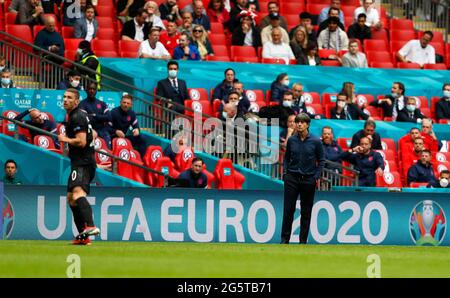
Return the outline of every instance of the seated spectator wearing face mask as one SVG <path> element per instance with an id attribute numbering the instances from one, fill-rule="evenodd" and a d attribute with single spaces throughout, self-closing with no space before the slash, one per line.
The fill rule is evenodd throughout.
<path id="1" fill-rule="evenodd" d="M 58 90 L 65 90 L 69 88 L 74 88 L 77 90 L 82 90 L 82 86 L 80 84 L 81 76 L 79 72 L 74 70 L 70 70 L 68 74 L 68 78 L 60 82 L 57 87 Z"/>
<path id="2" fill-rule="evenodd" d="M 425 118 L 425 117 L 421 112 L 419 108 L 416 108 L 416 102 L 415 98 L 411 97 L 409 97 L 408 99 L 407 97 L 406 105 L 403 109 L 399 111 L 396 121 L 399 122 L 404 122 L 421 123 L 423 118 Z"/>
<path id="3" fill-rule="evenodd" d="M 450 83 L 446 83 L 443 87 L 443 97 L 437 102 L 435 107 L 436 109 L 436 120 L 438 121 L 442 119 L 450 119 Z"/>
<path id="4" fill-rule="evenodd" d="M 282 99 L 284 92 L 289 90 L 289 77 L 287 73 L 283 73 L 279 74 L 274 82 L 272 82 L 271 87 L 271 101 L 279 102 L 280 104 L 282 103 Z"/>
<path id="5" fill-rule="evenodd" d="M 446 170 L 442 170 L 444 171 L 441 171 L 439 178 L 440 179 L 433 182 L 431 182 L 426 186 L 429 188 L 450 188 L 450 182 L 449 184 L 450 178 L 450 171 Z"/>
<path id="6" fill-rule="evenodd" d="M 10 70 L 6 68 L 4 68 L 1 72 L 1 79 L 0 88 L 14 88 L 16 87 L 12 79 L 12 74 Z"/>
<path id="7" fill-rule="evenodd" d="M 366 120 L 370 117 L 362 111 L 357 105 L 353 103 L 348 101 L 347 96 L 343 93 L 339 93 L 337 96 L 336 105 L 331 111 L 331 119 L 350 120 L 359 120 L 361 119 Z"/>

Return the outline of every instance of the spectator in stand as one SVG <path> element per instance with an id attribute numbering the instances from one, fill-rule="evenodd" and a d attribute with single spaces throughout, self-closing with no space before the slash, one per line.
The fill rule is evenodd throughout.
<path id="1" fill-rule="evenodd" d="M 288 44 L 289 44 L 289 36 L 286 30 L 280 26 L 280 18 L 279 14 L 275 13 L 270 13 L 269 15 L 270 21 L 270 25 L 266 26 L 261 32 L 261 40 L 264 47 L 265 42 L 272 41 L 272 33 L 273 29 L 278 28 L 281 32 L 281 39 L 283 43 Z"/>
<path id="2" fill-rule="evenodd" d="M 39 0 L 27 0 L 21 7 L 20 5 L 15 22 L 17 24 L 21 24 L 28 25 L 32 28 L 35 25 L 44 25 L 45 22 L 44 17 L 44 10 Z"/>
<path id="3" fill-rule="evenodd" d="M 160 31 L 160 27 L 153 27 L 150 32 L 148 39 L 141 42 L 138 53 L 138 58 L 146 58 L 160 60 L 168 60 L 172 57 L 170 54 L 161 42 L 159 42 Z"/>
<path id="4" fill-rule="evenodd" d="M 289 90 L 289 77 L 287 73 L 282 73 L 277 76 L 276 80 L 271 83 L 271 97 L 270 101 L 277 102 L 281 104 L 284 92 Z"/>
<path id="5" fill-rule="evenodd" d="M 359 46 L 357 41 L 355 40 L 350 40 L 349 45 L 349 51 L 342 56 L 341 60 L 342 64 L 345 67 L 358 68 L 367 68 L 368 66 L 366 56 L 363 52 L 359 52 Z"/>
<path id="6" fill-rule="evenodd" d="M 194 13 L 195 9 L 195 1 L 198 1 L 196 0 L 191 0 L 193 1 L 189 4 L 183 7 L 182 12 L 188 12 L 192 14 Z M 202 14 L 206 15 L 206 10 L 203 8 L 201 12 Z"/>
<path id="7" fill-rule="evenodd" d="M 101 75 L 100 77 L 101 71 L 101 65 L 99 59 L 95 55 L 91 48 L 91 43 L 86 40 L 82 40 L 79 44 L 77 52 L 75 56 L 75 61 L 90 69 L 92 71 L 88 71 L 83 69 L 78 70 L 81 75 L 85 77 L 88 77 L 93 80 L 97 82 L 100 91 Z"/>
<path id="8" fill-rule="evenodd" d="M 443 97 L 437 102 L 435 106 L 436 114 L 436 119 L 438 122 L 443 119 L 449 119 L 450 121 L 450 83 L 445 83 L 443 86 Z"/>
<path id="9" fill-rule="evenodd" d="M 407 173 L 408 169 L 414 164 L 421 158 L 421 154 L 424 149 L 424 143 L 423 139 L 419 137 L 420 138 L 416 138 L 413 142 L 413 148 L 412 150 L 408 150 L 402 151 L 402 159 L 403 173 Z"/>
<path id="10" fill-rule="evenodd" d="M 226 8 L 225 10 L 224 0 L 211 0 L 208 5 L 207 14 L 211 22 L 220 23 L 226 26 L 230 19 L 230 15 Z"/>
<path id="11" fill-rule="evenodd" d="M 161 31 L 162 30 L 166 30 L 164 23 L 162 21 L 160 12 L 157 3 L 153 1 L 147 1 L 144 6 L 144 8 L 147 12 L 148 13 L 148 17 L 145 22 L 152 24 L 152 27 L 159 27 Z"/>
<path id="12" fill-rule="evenodd" d="M 409 152 L 414 150 L 414 143 L 415 139 L 419 138 L 423 141 L 421 137 L 420 131 L 418 128 L 414 127 L 410 129 L 409 133 L 404 136 L 398 140 L 399 147 L 399 151 L 401 151 L 401 153 L 405 152 Z"/>
<path id="13" fill-rule="evenodd" d="M 222 112 L 224 111 L 224 107 L 229 103 L 237 107 L 237 115 L 238 115 L 242 116 L 246 114 L 250 105 L 249 101 L 246 98 L 242 100 L 241 98 L 242 98 L 241 94 L 234 90 L 229 93 L 227 98 L 225 102 L 221 104 L 221 105 L 218 110 L 220 116 L 221 114 L 223 119 L 225 119 L 225 117 Z"/>
<path id="14" fill-rule="evenodd" d="M 343 153 L 342 149 L 337 143 L 334 139 L 333 129 L 328 126 L 326 126 L 322 128 L 322 143 L 324 150 L 325 159 L 333 162 L 341 164 L 342 163 L 342 159 L 341 154 Z"/>
<path id="15" fill-rule="evenodd" d="M 159 40 L 164 46 L 168 51 L 172 58 L 174 53 L 174 49 L 178 46 L 180 34 L 177 30 L 177 26 L 175 22 L 175 21 L 170 20 L 168 21 L 167 22 L 167 26 L 166 31 L 161 32 Z"/>
<path id="16" fill-rule="evenodd" d="M 52 53 L 61 57 L 64 57 L 64 41 L 61 35 L 56 30 L 56 22 L 55 18 L 51 15 L 44 17 L 45 23 L 45 28 L 38 32 L 36 36 L 34 41 L 34 45 L 42 49 L 44 49 Z M 60 64 L 65 63 L 61 58 L 48 54 L 44 53 L 43 55 L 49 60 L 55 63 Z"/>
<path id="17" fill-rule="evenodd" d="M 231 123 L 234 123 L 235 120 L 239 118 L 243 118 L 243 115 L 241 110 L 240 112 L 238 108 L 234 103 L 230 102 L 226 104 L 225 104 L 223 108 L 222 114 L 219 117 L 220 120 L 225 121 L 231 121 Z M 234 93 L 232 92 L 228 95 L 230 96 Z"/>
<path id="18" fill-rule="evenodd" d="M 320 13 L 318 19 L 318 24 L 322 23 L 324 21 L 328 18 L 328 15 L 330 8 L 334 8 L 339 9 L 339 17 L 340 21 L 344 26 L 345 22 L 344 15 L 341 9 L 341 1 L 339 0 L 330 0 L 330 6 L 328 7 L 323 8 Z"/>
<path id="19" fill-rule="evenodd" d="M 175 49 L 174 52 L 173 59 L 178 60 L 200 60 L 201 58 L 200 54 L 196 46 L 190 44 L 190 36 L 186 33 L 180 33 L 179 44 Z"/>
<path id="20" fill-rule="evenodd" d="M 83 89 L 80 83 L 81 81 L 81 76 L 79 72 L 75 70 L 70 70 L 67 75 L 67 79 L 64 79 L 60 82 L 59 83 L 57 87 L 58 90 L 65 90 L 70 88 L 74 88 L 77 90 L 81 90 Z"/>
<path id="21" fill-rule="evenodd" d="M 308 45 L 308 36 L 305 28 L 300 26 L 299 26 L 294 33 L 294 35 L 290 42 L 290 46 L 295 57 L 297 59 L 302 56 L 305 56 Z"/>
<path id="22" fill-rule="evenodd" d="M 6 69 L 12 70 L 12 65 L 8 62 L 10 61 L 7 61 L 5 56 L 0 54 L 0 72 L 4 71 Z"/>
<path id="23" fill-rule="evenodd" d="M 272 28 L 271 39 L 263 44 L 262 58 L 276 58 L 283 59 L 287 65 L 291 60 L 296 59 L 291 48 L 288 43 L 282 42 L 282 31 L 281 33 L 282 28 Z"/>
<path id="24" fill-rule="evenodd" d="M 181 17 L 179 8 L 177 4 L 177 0 L 168 0 L 165 2 L 160 4 L 159 6 L 159 10 L 161 15 L 161 19 L 176 22 L 177 20 L 181 20 Z"/>
<path id="25" fill-rule="evenodd" d="M 86 40 L 90 42 L 91 40 L 95 38 L 98 31 L 99 26 L 97 21 L 95 18 L 95 9 L 93 5 L 88 5 L 85 10 L 84 17 L 76 20 L 74 26 L 74 38 L 81 38 Z"/>
<path id="26" fill-rule="evenodd" d="M 358 15 L 357 21 L 350 26 L 347 31 L 348 38 L 356 39 L 360 40 L 361 44 L 363 44 L 364 39 L 371 39 L 372 37 L 372 33 L 370 27 L 369 27 L 365 24 L 366 20 L 366 15 L 362 13 Z"/>
<path id="27" fill-rule="evenodd" d="M 193 24 L 197 25 L 201 25 L 206 31 L 210 32 L 211 28 L 209 17 L 204 13 L 205 11 L 202 0 L 194 0 L 193 3 L 193 10 L 192 14 L 193 20 Z"/>
<path id="28" fill-rule="evenodd" d="M 297 64 L 302 65 L 318 66 L 321 65 L 321 61 L 318 52 L 317 44 L 315 43 L 309 43 L 306 50 L 306 54 L 301 56 L 297 59 Z"/>
<path id="29" fill-rule="evenodd" d="M 331 111 L 331 119 L 348 120 L 358 120 L 362 119 L 365 120 L 369 119 L 369 115 L 365 114 L 357 105 L 348 100 L 347 95 L 343 93 L 338 93 L 336 101 L 336 105 Z"/>
<path id="30" fill-rule="evenodd" d="M 282 136 L 282 133 L 286 131 L 288 126 L 288 119 L 289 115 L 295 115 L 293 108 L 295 104 L 293 97 L 293 93 L 288 90 L 283 93 L 282 102 L 278 105 L 270 106 L 266 106 L 260 109 L 259 116 L 262 118 L 268 118 L 266 119 L 274 118 L 279 120 L 279 127 L 281 128 L 281 132 L 280 136 Z"/>
<path id="31" fill-rule="evenodd" d="M 422 118 L 426 118 L 421 112 L 419 108 L 416 107 L 416 102 L 415 98 L 411 97 L 409 97 L 406 101 L 406 105 L 400 112 L 399 110 L 398 116 L 396 120 L 398 122 L 403 122 L 422 123 Z"/>
<path id="32" fill-rule="evenodd" d="M 189 99 L 189 96 L 187 90 L 186 82 L 178 78 L 179 64 L 175 61 L 169 61 L 167 65 L 168 71 L 168 78 L 161 80 L 157 83 L 156 94 L 165 98 L 171 101 L 166 103 L 167 108 L 171 109 L 177 112 L 182 114 L 184 111 L 184 101 Z M 176 102 L 179 105 L 174 105 L 170 102 Z"/>
<path id="33" fill-rule="evenodd" d="M 103 139 L 106 143 L 109 149 L 111 146 L 110 128 L 109 123 L 111 120 L 111 113 L 106 103 L 96 98 L 98 88 L 97 83 L 91 82 L 88 87 L 87 92 L 87 97 L 79 103 L 79 107 L 87 113 L 88 117 L 93 129 L 97 132 L 97 135 Z"/>
<path id="34" fill-rule="evenodd" d="M 17 185 L 21 185 L 22 181 L 17 178 L 16 175 L 18 170 L 17 165 L 17 164 L 14 160 L 10 159 L 8 159 L 5 163 L 4 169 L 5 173 L 4 177 L 1 181 L 5 184 Z"/>
<path id="35" fill-rule="evenodd" d="M 145 156 L 146 146 L 145 141 L 140 134 L 140 130 L 136 116 L 135 112 L 132 110 L 133 102 L 133 97 L 129 94 L 125 93 L 122 97 L 120 102 L 120 106 L 115 108 L 111 110 L 111 120 L 109 123 L 111 130 L 112 135 L 111 136 L 112 139 L 118 137 L 122 138 L 126 138 L 130 140 L 134 148 L 139 152 L 141 156 Z"/>
<path id="36" fill-rule="evenodd" d="M 118 19 L 124 24 L 134 18 L 139 14 L 139 10 L 143 8 L 145 4 L 145 0 L 118 0 L 117 3 L 117 7 Z"/>
<path id="37" fill-rule="evenodd" d="M 292 114 L 288 116 L 287 121 L 287 129 L 280 132 L 280 144 L 284 146 L 282 147 L 285 147 L 287 143 L 287 140 L 292 136 L 295 131 L 295 126 L 296 128 L 295 121 L 296 114 Z"/>
<path id="38" fill-rule="evenodd" d="M 339 18 L 335 17 L 330 17 L 328 23 L 328 28 L 322 31 L 319 35 L 318 39 L 318 43 L 319 49 L 333 49 L 338 52 L 341 50 L 348 50 L 348 39 L 347 34 L 343 30 L 338 27 Z"/>
<path id="39" fill-rule="evenodd" d="M 236 4 L 231 8 L 230 13 L 230 19 L 228 24 L 228 28 L 230 32 L 234 32 L 235 28 L 239 27 L 239 14 L 240 14 L 242 10 L 247 10 L 248 6 L 248 0 L 236 0 Z"/>
<path id="40" fill-rule="evenodd" d="M 376 125 L 375 121 L 371 120 L 366 120 L 363 130 L 360 130 L 353 135 L 352 140 L 350 147 L 353 148 L 359 145 L 360 144 L 360 140 L 364 137 L 368 137 L 371 142 L 371 148 L 375 150 L 382 150 L 381 138 L 379 134 L 375 131 L 376 127 Z"/>
<path id="41" fill-rule="evenodd" d="M 439 151 L 439 141 L 434 131 L 433 132 L 432 121 L 433 120 L 426 118 L 422 120 L 422 128 L 421 135 L 424 140 L 424 147 L 432 152 L 436 152 Z"/>
<path id="42" fill-rule="evenodd" d="M 355 84 L 352 82 L 344 82 L 342 88 L 340 92 L 344 93 L 347 97 L 347 103 L 352 103 L 357 105 L 358 103 L 357 94 L 356 96 L 355 89 L 356 91 Z M 365 107 L 364 105 L 363 107 Z"/>
<path id="43" fill-rule="evenodd" d="M 429 188 L 450 188 L 450 182 L 449 184 L 450 178 L 450 171 L 446 170 L 442 170 L 444 171 L 441 171 L 439 176 L 439 180 L 437 180 L 433 183 L 434 182 L 430 182 L 427 186 Z"/>
<path id="44" fill-rule="evenodd" d="M 404 45 L 396 54 L 397 59 L 402 62 L 415 63 L 419 64 L 422 69 L 425 64 L 435 64 L 436 62 L 435 50 L 433 46 L 429 44 L 433 38 L 433 33 L 430 31 L 425 31 L 423 35 L 420 40 L 411 40 Z"/>
<path id="45" fill-rule="evenodd" d="M 29 125 L 51 133 L 56 134 L 57 132 L 57 127 L 55 122 L 49 119 L 45 119 L 42 113 L 38 109 L 34 108 L 31 108 L 24 111 L 15 117 L 14 120 L 21 121 Z M 35 136 L 43 134 L 35 130 L 29 129 L 29 131 L 31 138 L 31 142 L 33 142 Z M 60 147 L 59 140 L 55 137 L 51 137 L 54 141 L 56 149 Z M 27 116 L 29 114 L 30 120 L 23 121 L 22 119 Z M 20 138 L 25 141 L 29 141 L 25 137 L 21 135 Z"/>
<path id="46" fill-rule="evenodd" d="M 62 0 L 62 4 L 63 24 L 65 26 L 73 26 L 77 20 L 83 17 L 85 11 L 87 6 L 89 5 L 93 5 L 91 0 L 81 0 L 77 1 L 69 0 Z"/>
<path id="47" fill-rule="evenodd" d="M 287 31 L 288 27 L 286 19 L 282 16 L 280 14 L 280 9 L 278 3 L 275 1 L 270 1 L 268 4 L 268 10 L 269 14 L 262 19 L 259 25 L 259 30 L 263 31 L 263 29 L 271 24 L 271 21 L 270 14 L 278 14 L 280 19 L 280 26 Z"/>
<path id="48" fill-rule="evenodd" d="M 182 15 L 182 23 L 178 30 L 181 33 L 187 33 L 190 35 L 192 35 L 193 23 L 193 18 L 191 13 L 187 12 L 183 12 Z"/>
<path id="49" fill-rule="evenodd" d="M 26 5 L 26 2 L 29 0 L 12 0 L 8 8 L 8 12 L 18 13 L 20 7 Z M 6 4 L 4 0 L 2 0 L 1 2 L 0 0 L 0 4 L 5 3 L 6 6 Z"/>
<path id="50" fill-rule="evenodd" d="M 250 107 L 250 102 L 245 92 L 243 83 L 239 81 L 235 81 L 233 84 L 233 91 L 237 93 L 239 95 L 238 100 L 238 109 L 239 109 L 245 114 L 247 113 Z"/>
<path id="51" fill-rule="evenodd" d="M 170 144 L 164 149 L 163 154 L 165 157 L 169 157 L 172 162 L 175 163 L 175 159 L 178 152 L 180 152 L 186 148 L 189 147 L 188 137 L 182 134 L 177 134 L 172 140 Z"/>
<path id="52" fill-rule="evenodd" d="M 203 163 L 202 159 L 195 157 L 192 161 L 191 168 L 182 172 L 177 178 L 179 184 L 184 187 L 191 188 L 208 188 L 208 184 L 207 177 L 203 172 L 202 174 L 203 167 Z"/>
<path id="53" fill-rule="evenodd" d="M 294 27 L 289 33 L 289 36 L 291 40 L 294 36 L 294 34 L 298 27 L 304 27 L 308 35 L 308 40 L 311 42 L 316 42 L 317 36 L 317 34 L 312 23 L 312 17 L 310 13 L 306 12 L 302 12 L 299 16 L 300 20 L 300 24 Z"/>
<path id="54" fill-rule="evenodd" d="M 321 119 L 325 117 L 322 115 L 310 113 L 307 109 L 305 99 L 303 93 L 303 85 L 300 83 L 294 83 L 292 87 L 293 98 L 294 102 L 292 108 L 296 114 L 306 113 L 311 119 Z"/>
<path id="55" fill-rule="evenodd" d="M 379 13 L 377 9 L 374 6 L 375 0 L 363 0 L 362 3 L 363 5 L 355 10 L 354 13 L 354 19 L 359 21 L 359 16 L 362 14 L 366 15 L 365 25 L 369 27 L 370 28 L 374 28 L 378 30 L 382 28 L 382 24 L 380 21 Z"/>
<path id="56" fill-rule="evenodd" d="M 192 41 L 194 46 L 195 45 L 196 46 L 200 54 L 201 60 L 206 60 L 206 56 L 213 56 L 214 54 L 211 44 L 208 38 L 208 34 L 205 30 L 201 25 L 194 25 L 193 32 Z"/>
<path id="57" fill-rule="evenodd" d="M 324 30 L 328 28 L 329 21 L 330 17 L 335 17 L 339 18 L 339 14 L 340 10 L 336 8 L 330 8 L 329 12 L 328 13 L 328 18 L 319 24 L 318 30 L 317 32 L 317 36 Z M 345 31 L 345 28 L 343 24 L 339 20 L 338 25 L 338 27 Z"/>
<path id="58" fill-rule="evenodd" d="M 409 185 L 413 182 L 428 183 L 433 184 L 437 183 L 434 173 L 433 165 L 431 163 L 431 151 L 424 149 L 426 150 L 422 150 L 421 156 L 419 160 L 409 168 L 407 175 L 407 184 Z"/>
<path id="59" fill-rule="evenodd" d="M 6 68 L 3 68 L 0 75 L 1 77 L 0 88 L 16 88 L 15 84 L 12 79 L 12 74 L 10 70 Z"/>
<path id="60" fill-rule="evenodd" d="M 342 160 L 346 161 L 354 165 L 356 170 L 360 172 L 359 176 L 358 185 L 365 187 L 372 187 L 376 186 L 376 175 L 381 176 L 383 175 L 384 167 L 384 162 L 382 157 L 379 153 L 372 150 L 371 146 L 371 142 L 370 138 L 366 137 L 362 137 L 359 142 L 359 145 L 351 148 L 346 152 L 341 155 Z"/>
<path id="61" fill-rule="evenodd" d="M 244 12 L 239 15 L 240 26 L 237 26 L 233 32 L 232 37 L 232 45 L 239 46 L 252 46 L 257 48 L 262 46 L 261 39 L 261 34 L 259 30 L 255 26 L 253 20 L 252 14 L 246 11 L 242 11 Z"/>
<path id="62" fill-rule="evenodd" d="M 404 108 L 406 102 L 405 91 L 405 87 L 403 83 L 399 82 L 394 82 L 391 88 L 391 94 L 387 95 L 383 98 L 376 100 L 370 103 L 371 106 L 380 107 L 382 108 L 384 113 L 384 117 L 392 117 L 392 120 L 395 121 L 398 115 L 398 112 Z"/>
<path id="63" fill-rule="evenodd" d="M 235 71 L 231 68 L 227 68 L 224 73 L 225 77 L 224 80 L 215 87 L 213 93 L 213 101 L 217 99 L 225 101 L 228 96 L 228 95 L 233 89 L 233 83 L 238 81 L 235 77 Z"/>
<path id="64" fill-rule="evenodd" d="M 151 26 L 151 24 L 147 23 L 146 20 L 149 16 L 147 12 L 144 8 L 139 8 L 136 16 L 132 19 L 124 23 L 121 33 L 121 40 L 134 40 L 142 42 L 148 38 Z"/>

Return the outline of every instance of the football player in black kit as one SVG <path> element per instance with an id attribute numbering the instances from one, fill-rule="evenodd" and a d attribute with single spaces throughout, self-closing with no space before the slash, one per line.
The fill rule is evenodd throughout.
<path id="1" fill-rule="evenodd" d="M 63 104 L 67 114 L 66 135 L 58 135 L 59 142 L 66 142 L 69 146 L 69 157 L 71 161 L 71 172 L 68 180 L 67 195 L 68 202 L 72 211 L 75 223 L 79 233 L 73 241 L 73 244 L 84 245 L 89 245 L 90 241 L 89 236 L 98 235 L 101 231 L 94 225 L 91 207 L 86 197 L 90 190 L 90 182 L 94 179 L 96 168 L 96 163 L 94 154 L 93 131 L 88 119 L 87 114 L 78 107 L 80 100 L 79 92 L 76 89 L 70 88 L 65 91 Z"/>

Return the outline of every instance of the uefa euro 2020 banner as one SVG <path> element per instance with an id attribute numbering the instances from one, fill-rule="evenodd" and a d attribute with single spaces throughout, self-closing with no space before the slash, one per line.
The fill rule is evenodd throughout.
<path id="1" fill-rule="evenodd" d="M 283 211 L 283 191 L 250 191 L 178 189 L 100 188 L 93 187 L 88 201 L 92 204 L 95 223 L 101 230 L 101 234 L 95 241 L 155 241 L 270 243 L 279 243 Z M 315 202 L 312 214 L 309 243 L 330 244 L 344 243 L 349 244 L 411 245 L 450 245 L 450 238 L 447 232 L 447 216 L 450 212 L 450 193 L 391 193 L 368 192 L 337 192 L 316 192 Z M 38 186 L 6 186 L 3 198 L 3 209 L 0 227 L 4 239 L 35 239 L 68 240 L 77 234 L 70 209 L 66 201 L 66 188 L 59 186 L 50 187 Z M 298 242 L 300 203 L 294 217 L 292 242 Z"/>

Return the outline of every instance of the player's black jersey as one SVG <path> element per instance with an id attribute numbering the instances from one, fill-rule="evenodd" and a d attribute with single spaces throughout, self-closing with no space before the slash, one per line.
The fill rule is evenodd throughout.
<path id="1" fill-rule="evenodd" d="M 86 132 L 86 146 L 83 148 L 69 145 L 69 157 L 70 157 L 72 166 L 96 165 L 94 153 L 94 144 L 93 139 L 92 128 L 86 113 L 77 107 L 70 112 L 68 121 L 66 127 L 66 135 L 70 138 L 75 138 L 78 132 Z"/>

